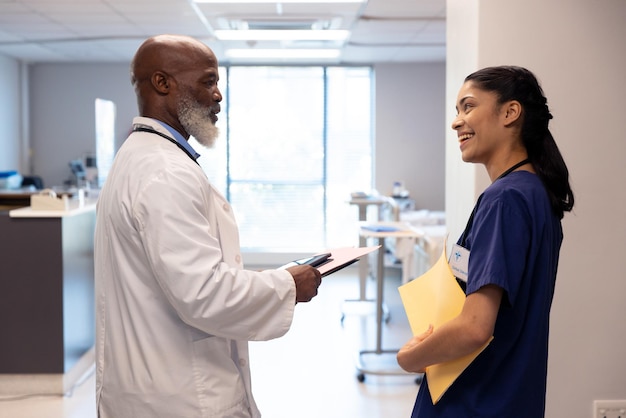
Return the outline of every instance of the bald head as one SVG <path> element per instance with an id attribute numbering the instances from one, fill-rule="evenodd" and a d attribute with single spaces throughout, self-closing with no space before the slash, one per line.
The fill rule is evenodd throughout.
<path id="1" fill-rule="evenodd" d="M 215 56 L 210 48 L 196 39 L 187 36 L 175 35 L 158 35 L 148 39 L 140 46 L 135 55 L 131 64 L 131 82 L 137 89 L 137 84 L 148 81 L 153 73 L 158 70 L 173 74 L 178 70 L 190 67 L 195 63 L 211 60 L 217 63 Z"/>
<path id="2" fill-rule="evenodd" d="M 218 72 L 218 61 L 211 49 L 203 43 L 191 37 L 178 35 L 159 35 L 147 39 L 138 49 L 131 63 L 131 81 L 135 90 L 140 115 L 157 119 L 167 123 L 187 136 L 188 132 L 183 132 L 180 121 L 180 106 L 183 101 L 198 101 L 204 104 L 215 113 L 219 111 L 215 104 L 221 102 L 221 94 L 217 88 Z"/>

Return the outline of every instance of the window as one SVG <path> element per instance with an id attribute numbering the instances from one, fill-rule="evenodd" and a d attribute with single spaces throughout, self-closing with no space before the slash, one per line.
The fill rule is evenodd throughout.
<path id="1" fill-rule="evenodd" d="M 194 145 L 202 154 L 200 162 L 210 179 L 226 196 L 233 206 L 240 230 L 241 244 L 245 249 L 259 251 L 314 251 L 325 248 L 357 244 L 356 209 L 347 204 L 351 191 L 370 190 L 372 186 L 371 67 L 231 67 L 220 69 L 220 88 L 224 97 L 218 126 L 221 131 L 215 150 L 203 150 Z"/>
<path id="2" fill-rule="evenodd" d="M 88 181 L 93 180 L 97 180 L 95 186 L 102 187 L 108 175 L 109 171 L 114 159 L 115 135 L 115 127 L 116 107 L 113 101 L 97 98 L 95 99 L 96 153 L 96 163 L 91 165 L 97 167 L 97 179 L 93 179 L 87 178 Z"/>

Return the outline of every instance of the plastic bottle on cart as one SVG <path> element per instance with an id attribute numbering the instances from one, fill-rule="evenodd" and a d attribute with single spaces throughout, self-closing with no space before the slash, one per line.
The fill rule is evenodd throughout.
<path id="1" fill-rule="evenodd" d="M 392 196 L 393 197 L 400 197 L 402 193 L 403 188 L 402 187 L 402 183 L 398 181 L 397 181 L 393 183 Z"/>

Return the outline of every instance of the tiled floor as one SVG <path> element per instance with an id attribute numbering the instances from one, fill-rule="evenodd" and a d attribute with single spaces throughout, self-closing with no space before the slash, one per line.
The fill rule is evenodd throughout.
<path id="1" fill-rule="evenodd" d="M 265 418 L 400 418 L 409 417 L 418 388 L 414 375 L 367 375 L 363 383 L 358 383 L 355 365 L 359 350 L 375 348 L 375 323 L 373 315 L 354 314 L 354 304 L 344 305 L 343 300 L 358 296 L 358 281 L 355 269 L 350 268 L 325 278 L 317 297 L 311 303 L 298 305 L 291 330 L 283 337 L 272 341 L 251 343 L 251 359 L 255 399 Z M 95 418 L 95 379 L 91 374 L 68 396 L 31 397 L 23 399 L 0 399 L 0 418 Z M 383 326 L 383 349 L 397 348 L 410 337 L 410 331 L 397 291 L 400 280 L 399 270 L 391 270 L 387 273 L 385 299 L 391 316 L 389 322 Z M 390 367 L 395 367 L 395 355 L 378 358 Z M 368 296 L 373 296 L 375 284 L 373 280 L 368 280 Z M 343 306 L 348 313 L 342 324 L 340 319 Z"/>

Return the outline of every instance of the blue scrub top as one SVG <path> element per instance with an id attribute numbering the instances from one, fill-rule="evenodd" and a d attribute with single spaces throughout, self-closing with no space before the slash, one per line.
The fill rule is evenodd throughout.
<path id="1" fill-rule="evenodd" d="M 426 378 L 421 385 L 411 418 L 447 417 L 452 418 L 466 417 L 531 418 L 544 417 L 548 348 L 549 317 L 554 291 L 560 247 L 563 237 L 560 219 L 553 213 L 546 190 L 537 175 L 526 171 L 515 171 L 491 184 L 485 191 L 476 210 L 474 221 L 468 233 L 465 246 L 470 252 L 466 293 L 470 294 L 489 284 L 499 286 L 504 292 L 494 331 L 494 339 L 452 385 L 437 404 L 433 406 Z"/>

